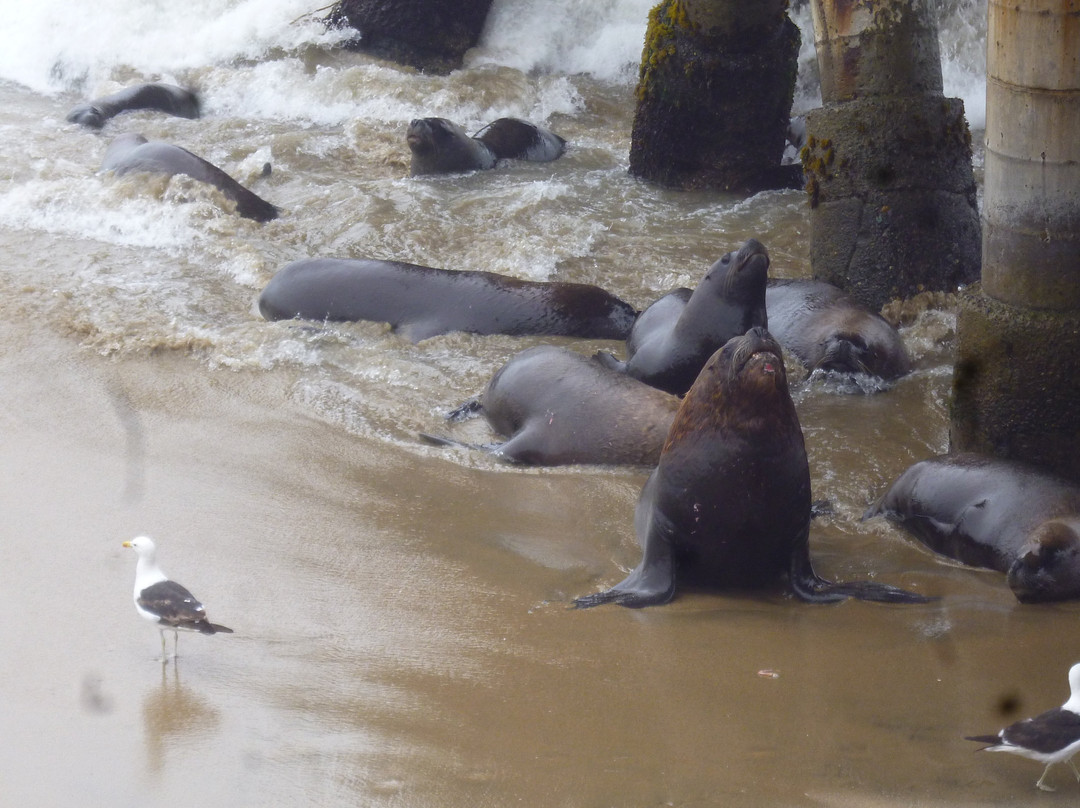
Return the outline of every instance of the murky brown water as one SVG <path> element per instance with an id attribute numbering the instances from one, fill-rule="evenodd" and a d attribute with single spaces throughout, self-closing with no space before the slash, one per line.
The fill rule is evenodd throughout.
<path id="1" fill-rule="evenodd" d="M 205 66 L 176 66 L 176 79 L 202 85 L 209 115 L 198 122 L 134 114 L 99 137 L 62 122 L 74 100 L 159 75 L 123 61 L 56 95 L 0 82 L 0 425 L 4 528 L 0 551 L 0 806 L 513 806 L 855 806 L 1073 804 L 1077 791 L 1067 768 L 1050 775 L 1058 794 L 1035 792 L 1040 765 L 1008 756 L 977 755 L 963 737 L 1064 702 L 1079 605 L 1019 606 L 999 575 L 945 564 L 881 521 L 860 523 L 862 509 L 911 462 L 945 449 L 953 318 L 931 313 L 903 333 L 919 369 L 880 395 L 838 394 L 831 379 L 795 384 L 817 498 L 831 500 L 835 512 L 813 524 L 814 564 L 828 578 L 875 578 L 941 597 L 927 606 L 803 605 L 781 594 L 686 593 L 664 608 L 569 610 L 573 597 L 616 583 L 638 560 L 631 515 L 645 472 L 631 468 L 516 469 L 475 453 L 420 445 L 415 432 L 443 429 L 441 414 L 475 393 L 510 355 L 540 340 L 450 335 L 410 346 L 375 323 L 319 328 L 261 321 L 252 301 L 279 266 L 306 255 L 361 255 L 600 284 L 638 305 L 695 280 L 717 256 L 753 235 L 769 246 L 775 275 L 808 273 L 808 231 L 801 193 L 737 196 L 667 193 L 626 176 L 632 88 L 624 82 L 479 64 L 444 80 L 311 48 L 270 50 L 257 59 L 223 59 L 206 42 Z M 473 126 L 507 113 L 539 119 L 569 138 L 573 149 L 560 162 L 429 181 L 405 178 L 404 125 L 419 114 L 443 114 Z M 287 211 L 266 227 L 237 220 L 195 184 L 94 175 L 109 136 L 131 129 L 182 144 L 219 163 Z M 130 601 L 135 559 L 120 543 L 142 532 L 157 539 L 163 569 L 191 588 L 235 635 L 181 637 L 179 661 L 162 666 L 157 633 L 137 617 Z M 482 420 L 452 427 L 461 437 L 489 440 Z M 586 353 L 613 344 L 563 342 Z M 256 180 L 264 160 L 275 163 L 271 178 Z"/>
<path id="2" fill-rule="evenodd" d="M 998 575 L 946 566 L 882 524 L 859 526 L 845 514 L 863 503 L 840 492 L 872 493 L 941 432 L 924 405 L 934 384 L 913 378 L 884 396 L 832 398 L 804 417 L 813 466 L 828 455 L 836 478 L 814 483 L 836 495 L 839 514 L 815 526 L 812 542 L 819 571 L 838 578 L 872 575 L 943 597 L 927 606 L 805 605 L 782 596 L 688 593 L 663 608 L 568 610 L 568 599 L 619 579 L 637 560 L 630 519 L 643 474 L 603 469 L 524 471 L 465 467 L 451 458 L 421 457 L 375 441 L 350 439 L 290 406 L 277 381 L 258 373 L 212 370 L 182 355 L 103 360 L 46 331 L 4 327 L 2 440 L 4 533 L 0 603 L 8 616 L 0 674 L 5 699 L 1 791 L 9 805 L 85 804 L 320 805 L 1014 805 L 1033 796 L 1039 765 L 1005 756 L 978 756 L 961 736 L 1063 702 L 1077 606 L 1018 606 Z M 213 618 L 236 629 L 234 636 L 183 636 L 176 664 L 157 662 L 158 635 L 135 616 L 129 599 L 135 559 L 119 543 L 139 531 L 159 537 L 163 567 L 207 602 Z M 854 431 L 850 445 L 820 446 L 814 440 L 830 411 Z M 1076 801 L 1064 768 L 1051 781 L 1062 787 L 1058 795 L 1038 794 L 1041 805 Z M 864 426 L 885 412 L 910 420 L 912 431 Z M 888 458 L 855 450 L 867 442 L 896 449 Z M 1000 714 L 1004 699 L 1019 701 L 1016 713 Z"/>

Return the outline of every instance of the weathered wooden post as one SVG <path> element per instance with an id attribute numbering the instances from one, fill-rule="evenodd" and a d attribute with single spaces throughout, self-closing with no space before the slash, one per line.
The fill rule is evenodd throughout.
<path id="1" fill-rule="evenodd" d="M 950 437 L 953 450 L 975 450 L 1032 462 L 1080 481 L 1080 0 L 990 0 L 987 41 L 987 107 L 981 288 L 962 296 L 958 325 L 958 355 L 954 374 Z"/>
<path id="2" fill-rule="evenodd" d="M 823 105 L 807 114 L 807 142 L 802 153 L 811 212 L 811 259 L 813 275 L 842 287 L 875 310 L 892 299 L 925 290 L 952 291 L 979 278 L 980 232 L 969 132 L 961 100 L 944 98 L 936 22 L 925 0 L 811 0 Z"/>
<path id="3" fill-rule="evenodd" d="M 664 0 L 650 12 L 637 89 L 637 103 L 630 154 L 630 173 L 666 186 L 685 189 L 701 188 L 747 192 L 801 184 L 801 169 L 781 164 L 798 66 L 799 29 L 786 15 L 787 0 Z"/>

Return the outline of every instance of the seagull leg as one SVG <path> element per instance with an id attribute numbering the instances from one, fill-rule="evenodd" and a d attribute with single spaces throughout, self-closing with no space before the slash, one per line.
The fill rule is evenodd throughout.
<path id="1" fill-rule="evenodd" d="M 1037 782 L 1036 785 L 1040 790 L 1053 792 L 1055 789 L 1052 787 L 1044 784 L 1044 780 L 1050 768 L 1055 764 L 1051 763 L 1046 766 L 1042 775 Z"/>
<path id="2" fill-rule="evenodd" d="M 162 651 L 162 661 L 165 662 L 167 658 L 166 653 L 166 641 L 165 637 L 164 628 L 159 631 L 161 641 Z"/>
<path id="3" fill-rule="evenodd" d="M 174 653 L 173 655 L 174 663 L 178 656 L 178 631 L 174 628 Z"/>
<path id="4" fill-rule="evenodd" d="M 1071 768 L 1074 774 L 1077 778 L 1078 782 L 1080 782 L 1080 771 L 1078 771 L 1075 764 L 1071 757 L 1067 761 Z"/>

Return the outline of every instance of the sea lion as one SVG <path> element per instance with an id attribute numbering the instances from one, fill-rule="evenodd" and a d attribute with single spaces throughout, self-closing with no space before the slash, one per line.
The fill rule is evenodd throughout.
<path id="1" fill-rule="evenodd" d="M 1024 464 L 970 453 L 945 454 L 918 462 L 907 469 L 867 511 L 864 518 L 882 515 L 910 532 L 933 551 L 969 565 L 1005 572 L 1008 585 L 1022 604 L 1080 598 L 1080 487 Z"/>
<path id="2" fill-rule="evenodd" d="M 779 343 L 764 328 L 755 328 L 731 340 L 712 356 L 680 404 L 658 464 L 645 485 L 635 512 L 635 527 L 644 555 L 636 569 L 613 589 L 576 599 L 578 608 L 613 602 L 632 608 L 667 603 L 684 582 L 717 588 L 758 589 L 786 576 L 791 591 L 802 600 L 816 603 L 842 600 L 848 597 L 887 602 L 926 602 L 926 597 L 890 586 L 867 582 L 833 583 L 820 578 L 812 568 L 808 546 L 811 511 L 810 475 L 801 428 L 788 387 Z"/>
<path id="3" fill-rule="evenodd" d="M 515 355 L 493 375 L 482 396 L 455 411 L 481 411 L 495 432 L 508 438 L 503 444 L 488 448 L 497 458 L 528 465 L 608 464 L 655 465 L 679 403 L 676 397 L 605 368 L 594 359 L 560 347 L 544 345 L 530 348 Z M 460 443 L 436 436 L 421 435 L 435 443 Z"/>
<path id="4" fill-rule="evenodd" d="M 500 118 L 486 125 L 475 137 L 489 148 L 497 159 L 515 159 L 533 162 L 550 162 L 561 156 L 565 150 L 566 142 L 564 138 L 544 128 L 518 118 Z"/>
<path id="5" fill-rule="evenodd" d="M 275 219 L 279 212 L 277 208 L 241 185 L 220 169 L 202 158 L 180 147 L 160 141 L 149 141 L 140 134 L 128 133 L 116 137 L 108 148 L 102 164 L 102 170 L 111 170 L 119 175 L 142 171 L 171 175 L 182 174 L 217 187 L 224 195 L 236 204 L 236 212 L 241 216 L 263 222 Z"/>
<path id="6" fill-rule="evenodd" d="M 564 152 L 565 140 L 542 127 L 515 118 L 501 118 L 489 124 L 475 137 L 471 137 L 458 125 L 444 118 L 424 118 L 412 121 L 407 129 L 406 140 L 412 154 L 410 173 L 414 176 L 420 175 L 463 172 L 493 168 L 499 159 L 519 159 L 540 162 L 554 160 Z"/>
<path id="7" fill-rule="evenodd" d="M 695 290 L 678 289 L 660 298 L 642 312 L 627 339 L 627 360 L 623 363 L 608 353 L 598 353 L 598 358 L 608 366 L 675 395 L 682 395 L 687 391 L 708 359 L 731 338 L 744 334 L 752 327 L 768 327 L 765 296 L 769 256 L 765 246 L 751 237 L 736 251 L 729 252 L 712 265 Z"/>
<path id="8" fill-rule="evenodd" d="M 622 339 L 628 334 L 637 313 L 634 307 L 596 286 L 574 283 L 525 281 L 489 272 L 445 270 L 395 261 L 320 258 L 298 260 L 286 266 L 274 276 L 259 297 L 259 310 L 268 321 L 295 318 L 338 321 L 370 320 L 388 322 L 398 334 L 413 342 L 456 330 L 479 334 L 558 335 L 584 338 Z"/>
<path id="9" fill-rule="evenodd" d="M 200 117 L 200 106 L 198 98 L 194 92 L 174 85 L 154 83 L 129 87 L 107 96 L 74 107 L 66 116 L 66 120 L 96 129 L 102 128 L 107 120 L 121 112 L 147 109 L 156 110 L 180 117 L 195 119 Z"/>
<path id="10" fill-rule="evenodd" d="M 911 363 L 899 334 L 883 317 L 859 303 L 836 286 L 819 280 L 775 280 L 769 282 L 765 294 L 770 332 L 810 370 L 818 369 L 868 374 L 887 380 L 893 380 L 909 372 Z"/>

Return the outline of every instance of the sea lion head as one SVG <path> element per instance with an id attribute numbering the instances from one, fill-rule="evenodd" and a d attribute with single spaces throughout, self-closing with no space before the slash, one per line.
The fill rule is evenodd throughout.
<path id="1" fill-rule="evenodd" d="M 1063 517 L 1045 521 L 1032 532 L 1022 547 L 1007 574 L 1007 581 L 1020 603 L 1046 602 L 1080 598 L 1080 517 Z"/>
<path id="2" fill-rule="evenodd" d="M 407 130 L 406 137 L 407 144 L 414 155 L 426 155 L 436 151 L 439 139 L 445 139 L 448 131 L 454 126 L 449 120 L 441 118 L 423 118 L 411 121 Z"/>
<path id="3" fill-rule="evenodd" d="M 818 369 L 851 373 L 861 373 L 876 376 L 889 380 L 897 378 L 911 371 L 910 359 L 898 334 L 885 322 L 875 316 L 867 315 L 858 319 L 852 326 L 832 333 L 819 344 L 820 356 L 812 365 L 811 370 Z"/>
<path id="4" fill-rule="evenodd" d="M 712 265 L 706 275 L 704 281 L 707 285 L 714 286 L 716 295 L 741 303 L 752 303 L 760 300 L 763 309 L 766 283 L 770 259 L 768 252 L 764 245 L 756 239 L 750 238 L 736 251 L 728 252 Z"/>
<path id="5" fill-rule="evenodd" d="M 871 368 L 876 364 L 871 347 L 858 333 L 852 334 L 832 334 L 821 345 L 821 356 L 811 369 L 853 373 L 872 373 Z"/>
<path id="6" fill-rule="evenodd" d="M 458 125 L 444 118 L 424 118 L 411 121 L 406 133 L 406 140 L 412 154 L 411 171 L 412 175 L 462 172 L 493 168 L 496 157 L 486 145 L 471 137 Z"/>
<path id="7" fill-rule="evenodd" d="M 106 118 L 102 110 L 98 107 L 92 104 L 82 104 L 72 109 L 65 118 L 69 122 L 76 123 L 96 129 L 102 129 L 105 123 Z"/>
<path id="8" fill-rule="evenodd" d="M 743 432 L 774 431 L 783 423 L 798 425 L 788 387 L 781 346 L 765 328 L 755 327 L 742 336 L 732 338 L 709 359 L 685 397 L 668 440 L 669 444 L 687 433 L 708 429 L 730 430 Z"/>

